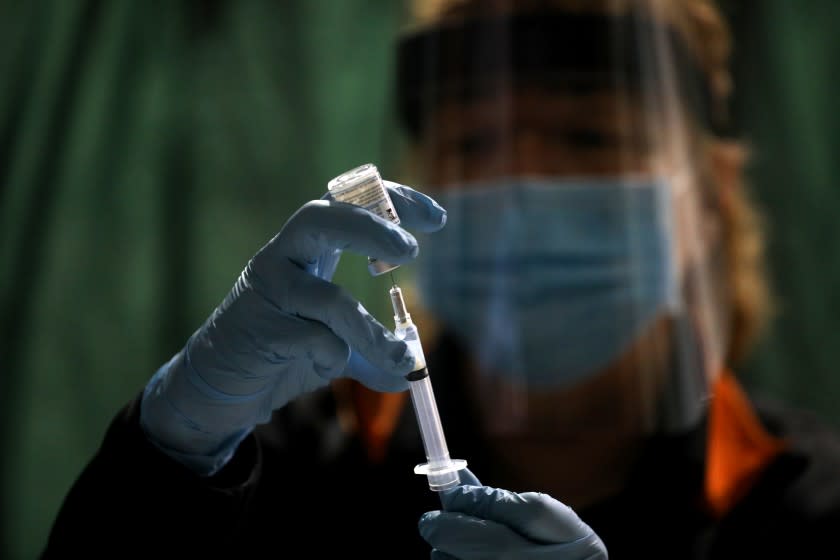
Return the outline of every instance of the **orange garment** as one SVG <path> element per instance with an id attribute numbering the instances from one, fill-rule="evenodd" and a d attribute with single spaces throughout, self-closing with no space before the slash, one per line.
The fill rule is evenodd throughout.
<path id="1" fill-rule="evenodd" d="M 785 442 L 769 434 L 761 424 L 744 392 L 733 375 L 725 371 L 712 386 L 712 398 L 709 412 L 705 480 L 705 496 L 708 507 L 714 515 L 720 517 L 732 508 L 748 491 L 763 471 L 786 447 Z"/>
<path id="2" fill-rule="evenodd" d="M 713 385 L 708 423 L 704 491 L 706 503 L 713 515 L 720 517 L 728 511 L 745 495 L 761 473 L 785 448 L 785 442 L 769 434 L 760 423 L 748 399 L 734 376 L 725 371 Z M 368 389 L 358 382 L 352 382 L 350 393 L 357 427 L 372 462 L 380 462 L 386 455 L 387 447 L 407 397 L 407 393 L 379 393 Z"/>
<path id="3" fill-rule="evenodd" d="M 407 397 L 408 392 L 392 393 L 376 392 L 353 380 L 350 389 L 350 396 L 357 426 L 361 438 L 365 446 L 369 460 L 373 463 L 378 463 L 385 459 L 388 444 L 393 433 Z"/>

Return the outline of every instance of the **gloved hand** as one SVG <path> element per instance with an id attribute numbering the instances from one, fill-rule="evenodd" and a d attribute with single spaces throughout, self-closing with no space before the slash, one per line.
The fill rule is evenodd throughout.
<path id="1" fill-rule="evenodd" d="M 408 388 L 404 376 L 414 368 L 414 359 L 404 342 L 398 339 L 345 290 L 330 282 L 343 250 L 397 264 L 411 260 L 419 253 L 416 239 L 401 226 L 430 233 L 444 226 L 447 213 L 432 199 L 408 187 L 384 181 L 401 221 L 400 227 L 359 207 L 331 200 L 329 195 L 303 205 L 249 262 L 228 295 L 174 357 L 157 371 L 143 391 L 140 423 L 151 442 L 172 457 L 201 474 L 211 475 L 227 462 L 240 442 L 257 424 L 269 421 L 271 413 L 299 395 L 323 386 L 338 376 L 349 376 L 378 391 L 400 391 Z"/>
<path id="2" fill-rule="evenodd" d="M 469 470 L 465 469 L 461 474 L 462 485 L 440 493 L 444 510 L 427 512 L 420 518 L 419 527 L 421 535 L 433 548 L 431 555 L 432 560 L 462 560 L 499 558 L 570 560 L 606 560 L 608 556 L 605 546 L 596 533 L 578 517 L 572 509 L 547 494 L 532 492 L 518 493 L 482 485 Z"/>

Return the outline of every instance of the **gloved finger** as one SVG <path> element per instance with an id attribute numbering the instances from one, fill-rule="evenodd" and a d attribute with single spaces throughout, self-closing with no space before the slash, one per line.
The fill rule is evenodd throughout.
<path id="1" fill-rule="evenodd" d="M 279 368 L 288 364 L 306 362 L 305 367 L 326 380 L 336 377 L 344 371 L 350 352 L 347 343 L 322 323 L 299 316 L 268 303 L 262 295 L 252 290 L 242 290 L 234 297 L 227 299 L 206 328 L 200 330 L 188 344 L 194 365 L 211 385 L 232 394 L 253 394 L 265 387 L 266 383 L 273 383 Z"/>
<path id="2" fill-rule="evenodd" d="M 270 294 L 273 303 L 287 312 L 323 323 L 352 349 L 359 352 L 370 364 L 392 376 L 404 376 L 414 368 L 414 358 L 405 342 L 399 339 L 367 311 L 361 303 L 350 295 L 344 288 L 311 275 L 287 262 L 280 273 L 285 279 L 285 288 Z"/>
<path id="3" fill-rule="evenodd" d="M 408 229 L 429 233 L 440 230 L 445 225 L 447 216 L 446 210 L 430 197 L 410 187 L 390 181 L 383 180 L 398 216 L 402 226 Z"/>
<path id="4" fill-rule="evenodd" d="M 459 485 L 481 486 L 481 484 L 477 477 L 466 467 L 458 471 L 459 481 Z M 454 489 L 440 491 L 439 494 L 444 511 L 446 508 L 447 501 L 445 497 L 446 493 L 451 491 Z"/>
<path id="5" fill-rule="evenodd" d="M 273 337 L 274 341 L 268 348 L 272 354 L 265 359 L 275 362 L 294 359 L 298 363 L 306 361 L 312 372 L 326 381 L 331 380 L 341 375 L 346 368 L 350 355 L 350 349 L 347 343 L 326 326 L 319 322 L 284 313 L 285 317 L 271 326 L 266 325 L 263 331 Z"/>
<path id="6" fill-rule="evenodd" d="M 443 551 L 436 549 L 432 549 L 430 555 L 430 560 L 459 560 L 459 559 Z"/>
<path id="7" fill-rule="evenodd" d="M 255 265 L 268 268 L 265 272 L 270 274 L 272 264 L 283 258 L 290 259 L 303 269 L 315 265 L 320 257 L 337 250 L 349 251 L 395 264 L 402 264 L 414 258 L 418 252 L 417 241 L 407 230 L 360 207 L 341 202 L 316 200 L 305 204 L 290 217 L 278 235 L 261 250 Z"/>
<path id="8" fill-rule="evenodd" d="M 561 502 L 546 494 L 533 492 L 517 493 L 502 489 L 480 486 L 458 486 L 440 495 L 445 511 L 462 513 L 504 524 L 522 535 L 539 542 L 550 543 L 567 543 L 593 534 L 592 529 L 581 520 L 573 510 Z"/>
<path id="9" fill-rule="evenodd" d="M 446 211 L 439 203 L 429 196 L 410 187 L 392 181 L 382 180 L 391 199 L 398 216 L 403 227 L 424 232 L 433 232 L 439 230 L 445 225 L 447 216 Z M 335 200 L 328 190 L 321 198 L 321 200 Z"/>
<path id="10" fill-rule="evenodd" d="M 469 468 L 466 467 L 458 472 L 460 481 L 460 485 L 482 486 L 479 480 L 475 475 Z"/>
<path id="11" fill-rule="evenodd" d="M 363 356 L 357 351 L 352 351 L 344 375 L 356 379 L 372 390 L 383 392 L 400 392 L 408 389 L 408 382 L 403 376 L 395 376 L 373 365 Z"/>
<path id="12" fill-rule="evenodd" d="M 520 558 L 522 553 L 535 544 L 504 525 L 496 522 L 461 513 L 454 513 L 438 511 L 433 511 L 422 514 L 418 526 L 421 537 L 434 548 L 461 559 L 499 557 L 503 554 L 510 558 Z"/>

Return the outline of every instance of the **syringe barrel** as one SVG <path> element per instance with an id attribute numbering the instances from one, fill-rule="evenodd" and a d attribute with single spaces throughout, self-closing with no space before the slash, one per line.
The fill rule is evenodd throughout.
<path id="1" fill-rule="evenodd" d="M 443 490 L 456 486 L 459 482 L 458 471 L 451 468 L 452 464 L 443 431 L 430 379 L 427 374 L 420 379 L 409 382 L 409 388 L 428 463 L 428 470 L 427 475 L 430 488 L 437 490 Z"/>
<path id="2" fill-rule="evenodd" d="M 395 335 L 406 342 L 415 358 L 414 370 L 407 375 L 413 406 L 423 442 L 427 463 L 415 467 L 415 473 L 426 475 L 430 488 L 435 491 L 443 491 L 457 486 L 460 480 L 458 471 L 466 467 L 466 462 L 462 460 L 451 461 L 445 439 L 418 331 L 408 312 L 400 288 L 394 284 L 390 291 L 396 326 Z"/>
<path id="3" fill-rule="evenodd" d="M 430 378 L 427 374 L 423 379 L 409 382 L 410 392 L 422 438 L 427 459 L 431 464 L 444 463 L 450 460 L 449 454 L 437 408 Z"/>

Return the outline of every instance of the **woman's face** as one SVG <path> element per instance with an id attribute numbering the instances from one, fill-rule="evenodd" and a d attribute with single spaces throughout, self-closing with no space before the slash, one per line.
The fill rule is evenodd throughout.
<path id="1" fill-rule="evenodd" d="M 443 103 L 427 125 L 421 150 L 426 185 L 439 192 L 474 188 L 489 181 L 522 178 L 562 179 L 593 178 L 612 180 L 633 177 L 670 177 L 672 216 L 683 216 L 699 189 L 675 153 L 670 137 L 685 131 L 665 131 L 657 118 L 640 110 L 637 97 L 584 88 L 565 93 L 535 88 L 521 88 L 463 102 Z M 473 370 L 466 373 L 469 392 L 475 399 L 481 426 L 500 453 L 500 460 L 520 470 L 523 481 L 544 480 L 544 491 L 561 491 L 568 496 L 572 488 L 554 488 L 559 473 L 566 473 L 572 481 L 596 472 L 605 481 L 621 472 L 644 437 L 655 430 L 661 394 L 673 364 L 673 317 L 664 313 L 639 333 L 635 341 L 606 367 L 563 389 L 522 389 L 507 383 L 499 372 Z M 673 248 L 679 278 L 685 278 L 703 257 L 711 242 L 692 232 L 674 230 Z M 526 454 L 542 458 L 537 461 L 521 461 Z M 611 475 L 600 471 L 610 465 L 616 470 Z M 590 499 L 581 494 L 581 504 Z M 520 422 L 511 422 L 520 413 Z M 552 328 L 550 318 L 545 328 Z"/>

